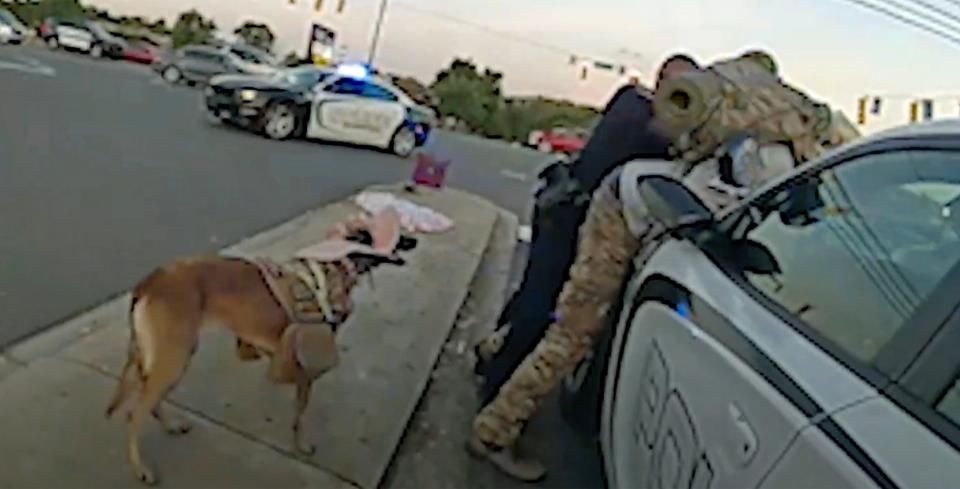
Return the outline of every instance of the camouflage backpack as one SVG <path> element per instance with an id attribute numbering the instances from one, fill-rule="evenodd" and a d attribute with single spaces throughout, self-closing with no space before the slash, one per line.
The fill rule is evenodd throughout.
<path id="1" fill-rule="evenodd" d="M 673 140 L 676 156 L 690 163 L 698 162 L 712 155 L 725 142 L 738 136 L 748 135 L 760 143 L 784 143 L 789 145 L 798 164 L 819 156 L 825 147 L 845 142 L 854 136 L 848 131 L 837 129 L 829 106 L 814 101 L 779 78 L 777 65 L 767 53 L 754 51 L 736 58 L 720 61 L 701 71 L 683 74 L 666 81 L 658 88 L 654 102 L 655 124 Z"/>

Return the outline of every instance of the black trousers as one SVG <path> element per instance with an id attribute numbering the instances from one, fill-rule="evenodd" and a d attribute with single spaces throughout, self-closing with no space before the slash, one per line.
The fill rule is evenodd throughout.
<path id="1" fill-rule="evenodd" d="M 489 403 L 521 362 L 535 347 L 544 335 L 551 322 L 557 298 L 569 275 L 569 269 L 575 257 L 578 229 L 585 217 L 587 205 L 576 205 L 572 203 L 563 203 L 548 209 L 536 209 L 533 217 L 531 245 L 520 286 L 508 301 L 499 318 L 498 325 L 510 324 L 510 329 L 502 348 L 493 358 L 477 367 L 477 373 L 483 377 L 481 392 L 482 405 Z"/>

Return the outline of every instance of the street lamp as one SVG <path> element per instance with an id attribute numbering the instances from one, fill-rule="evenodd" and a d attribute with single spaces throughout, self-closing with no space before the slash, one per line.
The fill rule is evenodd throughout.
<path id="1" fill-rule="evenodd" d="M 379 40 L 382 26 L 385 16 L 388 0 L 381 0 L 374 29 L 374 31 L 368 55 L 368 65 L 373 67 Z"/>

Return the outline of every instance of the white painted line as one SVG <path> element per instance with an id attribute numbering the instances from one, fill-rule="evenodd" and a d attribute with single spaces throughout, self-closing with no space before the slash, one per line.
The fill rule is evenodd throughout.
<path id="1" fill-rule="evenodd" d="M 0 60 L 0 69 L 19 71 L 24 73 L 35 74 L 46 76 L 55 76 L 56 72 L 52 67 L 43 64 L 36 60 L 31 58 L 18 56 L 20 62 L 15 62 L 7 60 Z"/>
<path id="2" fill-rule="evenodd" d="M 522 173 L 509 170 L 503 170 L 500 172 L 501 176 L 511 179 L 520 181 L 524 183 L 527 179 L 526 175 Z"/>

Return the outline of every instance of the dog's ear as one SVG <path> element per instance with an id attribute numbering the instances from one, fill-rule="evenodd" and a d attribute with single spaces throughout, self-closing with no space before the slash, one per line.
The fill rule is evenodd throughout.
<path id="1" fill-rule="evenodd" d="M 294 350 L 297 363 L 309 379 L 315 379 L 338 364 L 338 355 L 334 333 L 328 325 L 313 325 L 293 324 L 288 327 L 294 329 L 295 339 Z"/>

